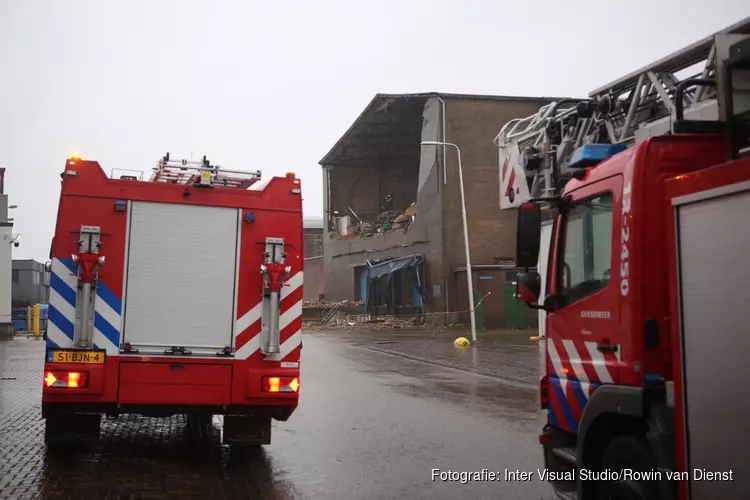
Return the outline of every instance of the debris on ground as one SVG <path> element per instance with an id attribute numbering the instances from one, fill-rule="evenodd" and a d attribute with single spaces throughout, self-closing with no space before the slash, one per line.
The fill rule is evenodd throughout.
<path id="1" fill-rule="evenodd" d="M 406 329 L 423 328 L 430 326 L 432 330 L 444 329 L 445 327 L 425 324 L 419 317 L 404 318 L 384 317 L 373 317 L 367 314 L 355 315 L 342 314 L 333 318 L 326 323 L 321 320 L 308 320 L 303 323 L 303 328 L 310 330 L 334 330 L 338 329 L 359 330 L 385 330 Z"/>
<path id="2" fill-rule="evenodd" d="M 349 300 L 334 301 L 330 301 L 323 299 L 317 300 L 303 300 L 303 308 L 318 308 L 341 307 L 351 307 L 363 305 L 363 301 Z"/>

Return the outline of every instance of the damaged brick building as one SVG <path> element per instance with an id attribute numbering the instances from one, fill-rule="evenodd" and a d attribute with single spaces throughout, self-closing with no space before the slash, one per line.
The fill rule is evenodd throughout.
<path id="1" fill-rule="evenodd" d="M 483 327 L 517 327 L 532 326 L 536 316 L 512 298 L 513 292 L 516 212 L 500 210 L 498 152 L 493 140 L 503 125 L 512 119 L 530 115 L 554 98 L 483 96 L 429 93 L 400 95 L 378 94 L 322 160 L 324 196 L 324 251 L 325 297 L 329 300 L 362 300 L 370 308 L 385 306 L 394 314 L 418 309 L 427 313 L 426 319 L 442 324 L 465 321 L 468 305 L 460 189 L 455 149 L 419 144 L 424 141 L 453 142 L 460 148 L 464 175 L 475 300 L 483 299 L 480 315 Z"/>

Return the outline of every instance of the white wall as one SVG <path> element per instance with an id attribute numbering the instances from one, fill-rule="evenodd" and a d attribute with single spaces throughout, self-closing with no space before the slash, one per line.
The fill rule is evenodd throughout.
<path id="1" fill-rule="evenodd" d="M 13 244 L 10 243 L 12 236 L 12 226 L 5 226 L 0 226 L 0 324 L 11 322 L 12 264 L 12 252 Z M 8 194 L 0 194 L 0 223 L 7 224 L 8 204 Z"/>

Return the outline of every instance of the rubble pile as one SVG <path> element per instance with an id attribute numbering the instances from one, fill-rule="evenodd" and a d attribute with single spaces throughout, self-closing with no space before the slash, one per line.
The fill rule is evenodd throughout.
<path id="1" fill-rule="evenodd" d="M 347 307 L 358 306 L 363 305 L 364 302 L 353 300 L 330 301 L 323 299 L 317 300 L 303 300 L 303 308 L 316 308 L 343 307 Z"/>
<path id="2" fill-rule="evenodd" d="M 368 315 L 343 315 L 323 325 L 321 321 L 309 321 L 303 322 L 303 329 L 310 330 L 386 330 L 422 328 L 428 326 L 422 323 L 416 318 L 411 319 L 387 317 L 371 317 Z"/>
<path id="3" fill-rule="evenodd" d="M 371 322 L 370 325 L 373 329 L 379 330 L 386 329 L 396 329 L 407 328 L 422 327 L 426 325 L 420 324 L 417 318 L 410 319 L 392 318 L 383 318 Z"/>
<path id="4" fill-rule="evenodd" d="M 390 231 L 401 230 L 405 233 L 407 233 L 415 219 L 417 211 L 416 201 L 402 212 L 391 210 L 387 210 L 380 213 L 376 222 L 369 222 L 363 221 L 356 217 L 356 224 L 350 224 L 351 220 L 351 216 L 338 217 L 336 221 L 337 223 L 338 231 L 333 233 L 337 238 L 364 237 L 373 237 Z"/>

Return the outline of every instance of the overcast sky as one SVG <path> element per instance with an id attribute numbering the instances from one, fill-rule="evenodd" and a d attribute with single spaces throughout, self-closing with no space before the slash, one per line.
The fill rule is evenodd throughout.
<path id="1" fill-rule="evenodd" d="M 262 169 L 264 177 L 295 170 L 302 178 L 305 215 L 322 215 L 321 173 L 318 163 L 376 93 L 441 92 L 536 96 L 584 96 L 591 90 L 750 15 L 750 3 L 745 0 L 662 0 L 615 2 L 587 0 L 506 1 L 490 0 L 381 0 L 374 2 L 351 0 L 198 1 L 194 0 L 64 1 L 0 0 L 0 166 L 6 167 L 6 190 L 12 203 L 20 206 L 11 213 L 22 239 L 13 257 L 46 261 L 54 228 L 61 173 L 66 157 L 74 151 L 100 162 L 108 173 L 112 168 L 144 170 L 145 174 L 167 150 L 175 157 L 202 156 L 233 169 Z"/>

